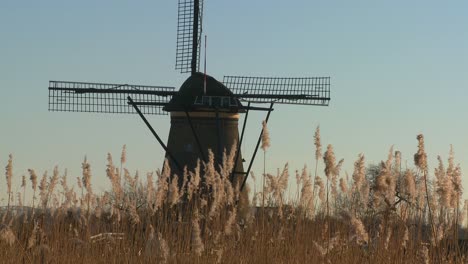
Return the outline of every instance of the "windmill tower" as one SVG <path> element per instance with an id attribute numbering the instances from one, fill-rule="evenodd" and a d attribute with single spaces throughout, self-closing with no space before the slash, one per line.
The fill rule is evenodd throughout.
<path id="1" fill-rule="evenodd" d="M 172 171 L 180 175 L 186 165 L 189 170 L 196 166 L 198 160 L 207 161 L 209 149 L 214 153 L 216 163 L 221 164 L 224 150 L 228 152 L 235 146 L 235 166 L 231 174 L 231 180 L 239 180 L 243 189 L 255 158 L 263 131 L 261 131 L 255 149 L 245 170 L 242 161 L 241 148 L 249 111 L 265 111 L 267 123 L 274 104 L 294 104 L 327 106 L 330 99 L 330 77 L 302 77 L 298 78 L 235 76 L 224 76 L 222 83 L 211 76 L 199 72 L 203 6 L 203 0 L 178 0 L 178 18 L 176 60 L 176 69 L 183 73 L 191 73 L 177 92 L 174 87 L 120 84 L 49 81 L 49 111 L 91 112 L 106 113 L 137 113 L 148 127 L 166 153 Z M 170 114 L 171 124 L 167 145 L 164 143 L 146 118 L 146 114 L 163 115 Z M 239 135 L 238 123 L 240 114 L 245 114 L 241 132 Z M 267 104 L 267 106 L 254 106 L 254 104 Z"/>

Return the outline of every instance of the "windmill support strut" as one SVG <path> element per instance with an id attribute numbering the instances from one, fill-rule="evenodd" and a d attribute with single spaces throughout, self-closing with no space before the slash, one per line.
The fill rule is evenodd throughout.
<path id="1" fill-rule="evenodd" d="M 183 169 L 180 164 L 175 158 L 172 153 L 171 153 L 167 147 L 160 138 L 156 132 L 145 117 L 138 107 L 131 98 L 129 95 L 127 98 L 129 102 L 134 108 L 147 126 L 149 128 L 153 135 L 169 156 L 179 170 L 179 171 L 183 171 Z"/>
<path id="2" fill-rule="evenodd" d="M 241 135 L 236 151 L 236 156 L 235 158 L 233 171 L 231 173 L 231 177 L 230 175 L 231 182 L 234 182 L 234 176 L 235 172 L 234 169 L 236 168 L 237 164 L 240 154 L 240 149 L 242 144 L 247 121 L 250 107 L 250 102 L 248 102 L 247 110 L 245 116 L 242 129 Z"/>
<path id="3" fill-rule="evenodd" d="M 247 180 L 252 166 L 256 156 L 259 146 L 260 145 L 263 133 L 263 127 L 259 136 L 253 156 L 249 164 L 249 166 L 246 172 L 246 175 L 241 186 L 240 191 L 242 191 L 245 185 Z M 271 102 L 269 110 L 265 120 L 265 121 L 267 124 L 272 110 L 273 110 L 273 106 L 274 102 Z"/>
<path id="4" fill-rule="evenodd" d="M 204 151 L 203 153 L 203 150 L 197 134 L 193 125 L 191 118 L 187 109 L 185 109 L 185 112 L 190 126 L 193 134 L 195 138 L 200 154 L 202 158 L 206 163 L 207 161 Z"/>

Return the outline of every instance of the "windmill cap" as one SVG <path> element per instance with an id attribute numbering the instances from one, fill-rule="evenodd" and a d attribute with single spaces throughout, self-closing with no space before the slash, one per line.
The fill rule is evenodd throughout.
<path id="1" fill-rule="evenodd" d="M 200 96 L 204 95 L 204 82 L 205 74 L 198 72 L 192 75 L 184 82 L 179 90 L 180 96 Z M 233 94 L 225 85 L 218 81 L 214 78 L 212 76 L 206 75 L 206 95 L 211 96 L 230 96 Z"/>
<path id="2" fill-rule="evenodd" d="M 199 97 L 200 98 L 204 96 L 215 97 L 230 97 L 232 98 L 233 94 L 224 84 L 218 81 L 214 78 L 212 76 L 206 75 L 206 95 L 204 92 L 204 86 L 205 74 L 198 72 L 196 72 L 188 78 L 182 85 L 176 95 L 174 95 L 167 105 L 164 108 L 164 110 L 169 111 L 178 111 L 182 110 L 186 108 L 191 108 L 194 104 L 196 98 Z M 240 108 L 242 105 L 237 98 L 230 99 L 235 101 Z"/>

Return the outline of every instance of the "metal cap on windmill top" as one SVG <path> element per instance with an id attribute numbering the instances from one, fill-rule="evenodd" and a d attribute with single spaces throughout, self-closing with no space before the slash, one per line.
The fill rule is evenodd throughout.
<path id="1" fill-rule="evenodd" d="M 165 111 L 171 112 L 176 111 L 206 111 L 209 109 L 215 109 L 220 111 L 239 112 L 244 112 L 243 107 L 239 99 L 222 83 L 212 77 L 199 72 L 196 72 L 189 77 L 182 85 L 179 90 L 171 99 L 163 109 Z M 206 86 L 206 92 L 205 89 L 205 84 Z"/>

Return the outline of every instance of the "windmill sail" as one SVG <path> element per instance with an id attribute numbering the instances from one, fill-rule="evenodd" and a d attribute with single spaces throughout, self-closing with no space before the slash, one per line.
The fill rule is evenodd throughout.
<path id="1" fill-rule="evenodd" d="M 176 64 L 175 68 L 182 73 L 197 72 L 199 68 L 200 59 L 199 59 L 202 28 L 203 4 L 203 0 L 179 0 L 178 5 L 178 17 L 177 34 L 176 57 Z"/>
<path id="2" fill-rule="evenodd" d="M 273 102 L 283 104 L 315 105 L 324 106 L 328 106 L 330 99 L 330 77 L 316 77 L 294 78 L 268 77 L 227 76 L 224 76 L 223 83 L 239 98 L 245 101 L 256 103 L 264 103 Z"/>
<path id="3" fill-rule="evenodd" d="M 141 111 L 145 114 L 166 115 L 166 111 L 162 111 L 162 107 L 167 104 L 175 93 L 174 87 L 133 85 L 123 84 L 91 83 L 57 81 L 49 81 L 49 111 L 82 112 L 109 113 L 127 113 L 131 114 L 136 113 L 133 107 L 128 104 L 127 96 L 130 96 L 136 104 L 141 106 Z"/>

